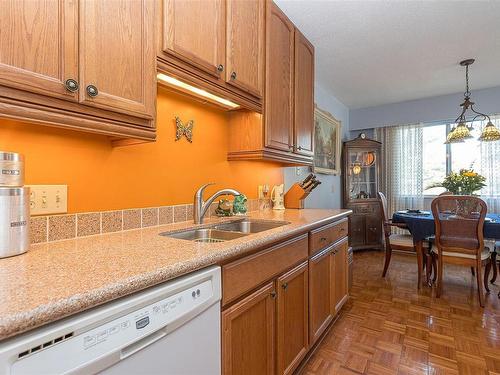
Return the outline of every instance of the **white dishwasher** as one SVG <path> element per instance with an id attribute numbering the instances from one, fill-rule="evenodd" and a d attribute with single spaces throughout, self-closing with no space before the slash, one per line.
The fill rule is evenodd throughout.
<path id="1" fill-rule="evenodd" d="M 25 374 L 118 374 L 122 375 L 133 374 L 211 375 L 221 373 L 220 330 L 220 312 L 221 284 L 220 267 L 210 267 L 106 304 L 18 336 L 0 343 L 0 373 L 12 375 Z"/>

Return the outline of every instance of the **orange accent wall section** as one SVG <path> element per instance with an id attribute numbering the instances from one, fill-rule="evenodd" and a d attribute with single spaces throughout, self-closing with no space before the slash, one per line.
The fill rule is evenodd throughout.
<path id="1" fill-rule="evenodd" d="M 226 160 L 229 138 L 229 126 L 225 112 L 159 88 L 157 106 L 157 120 L 158 136 L 156 142 L 122 147 L 112 147 L 108 137 L 7 120 L 0 120 L 0 150 L 21 152 L 26 158 L 26 184 L 68 184 L 68 212 L 100 211 L 105 210 L 191 203 L 196 189 L 205 182 L 216 182 L 216 186 L 207 189 L 207 196 L 220 188 L 231 187 L 239 190 L 251 198 L 257 198 L 257 185 L 265 183 L 272 185 L 283 182 L 283 170 L 280 165 L 266 162 L 230 162 Z M 193 143 L 189 143 L 185 138 L 175 142 L 175 115 L 182 117 L 183 122 L 194 119 Z"/>

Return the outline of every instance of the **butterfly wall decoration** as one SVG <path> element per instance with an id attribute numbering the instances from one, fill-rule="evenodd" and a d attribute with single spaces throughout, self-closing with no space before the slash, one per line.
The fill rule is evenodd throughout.
<path id="1" fill-rule="evenodd" d="M 185 126 L 183 123 L 181 119 L 177 116 L 175 117 L 176 121 L 176 136 L 175 141 L 177 141 L 181 139 L 183 135 L 184 135 L 189 142 L 192 143 L 194 120 L 189 120 L 187 124 Z"/>

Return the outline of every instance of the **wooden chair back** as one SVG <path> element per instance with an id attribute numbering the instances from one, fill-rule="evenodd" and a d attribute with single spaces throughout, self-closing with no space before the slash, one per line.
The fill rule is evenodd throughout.
<path id="1" fill-rule="evenodd" d="M 436 197 L 432 202 L 431 207 L 435 223 L 435 236 L 438 252 L 448 252 L 463 253 L 475 256 L 479 258 L 484 247 L 483 229 L 487 210 L 487 206 L 485 202 L 479 198 L 472 196 L 464 196 L 445 195 Z"/>
<path id="2" fill-rule="evenodd" d="M 392 228 L 391 221 L 388 215 L 388 205 L 386 196 L 381 192 L 378 192 L 379 201 L 380 209 L 380 214 L 381 220 L 383 225 L 384 235 L 386 237 L 387 241 L 388 239 L 392 233 Z"/>
<path id="3" fill-rule="evenodd" d="M 442 210 L 453 211 L 456 207 L 455 201 L 451 200 L 447 203 L 442 202 Z M 445 191 L 438 195 L 439 196 L 446 196 L 455 195 L 449 191 Z M 445 207 L 445 204 L 449 205 Z"/>
<path id="4" fill-rule="evenodd" d="M 383 193 L 382 192 L 378 192 L 379 201 L 380 205 L 381 218 L 383 223 L 384 223 L 388 222 L 388 206 L 387 199 Z"/>
<path id="5" fill-rule="evenodd" d="M 453 195 L 454 194 L 449 191 L 445 191 L 441 193 L 437 196 Z"/>

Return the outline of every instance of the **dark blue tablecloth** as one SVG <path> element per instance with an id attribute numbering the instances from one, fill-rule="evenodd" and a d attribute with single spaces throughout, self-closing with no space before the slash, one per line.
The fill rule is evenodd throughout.
<path id="1" fill-rule="evenodd" d="M 431 213 L 421 213 L 417 214 L 413 213 L 406 213 L 396 212 L 393 216 L 393 223 L 404 223 L 407 225 L 410 232 L 416 241 L 420 241 L 435 234 L 434 218 Z M 487 217 L 493 221 L 486 221 L 484 227 L 484 238 L 493 239 L 500 241 L 500 214 L 488 214 Z"/>

